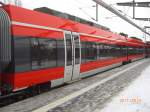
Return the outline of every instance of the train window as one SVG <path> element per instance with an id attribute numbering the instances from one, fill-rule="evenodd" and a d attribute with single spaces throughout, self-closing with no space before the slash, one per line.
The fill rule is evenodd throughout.
<path id="1" fill-rule="evenodd" d="M 21 72 L 22 71 L 34 70 L 51 67 L 60 66 L 64 66 L 65 60 L 64 61 L 65 57 L 64 40 L 57 40 L 57 42 L 53 39 L 47 39 L 31 38 L 29 39 L 21 37 L 22 38 L 15 38 L 14 45 L 15 43 L 15 49 L 14 53 L 15 61 L 15 71 Z"/>
<path id="2" fill-rule="evenodd" d="M 117 53 L 116 57 L 120 57 L 121 55 L 121 47 L 120 46 L 116 46 L 116 55 Z"/>
<path id="3" fill-rule="evenodd" d="M 108 59 L 108 58 L 109 54 L 108 56 L 109 52 L 109 46 L 105 44 L 102 44 L 98 47 L 100 47 L 100 53 L 101 59 Z"/>
<path id="4" fill-rule="evenodd" d="M 18 37 L 14 38 L 14 51 L 15 65 L 15 71 L 18 72 L 29 71 L 31 69 L 30 60 L 30 43 L 29 39 L 21 37 L 22 38 L 16 38 Z"/>
<path id="5" fill-rule="evenodd" d="M 35 69 L 40 69 L 41 64 L 40 53 L 40 48 L 38 38 L 32 38 L 31 41 L 31 57 L 32 63 L 32 67 L 33 71 Z"/>
<path id="6" fill-rule="evenodd" d="M 122 46 L 122 52 L 123 56 L 126 56 L 127 54 L 127 47 L 126 46 Z"/>
<path id="7" fill-rule="evenodd" d="M 67 60 L 67 66 L 72 65 L 72 46 L 71 35 L 69 34 L 65 34 L 66 42 L 66 46 Z"/>
<path id="8" fill-rule="evenodd" d="M 95 43 L 93 43 L 93 55 L 94 53 L 93 57 L 94 55 L 94 60 L 97 60 L 97 53 L 98 55 L 97 48 L 97 44 Z"/>
<path id="9" fill-rule="evenodd" d="M 140 49 L 140 54 L 144 54 L 144 50 L 147 50 L 142 47 Z"/>
<path id="10" fill-rule="evenodd" d="M 86 49 L 85 56 L 86 62 L 90 61 L 90 48 L 91 50 L 90 44 L 91 43 L 87 42 L 85 44 Z"/>
<path id="11" fill-rule="evenodd" d="M 135 54 L 134 53 L 134 48 L 132 47 L 128 47 L 128 51 L 129 55 Z"/>
<path id="12" fill-rule="evenodd" d="M 114 46 L 113 45 L 109 45 L 108 50 L 108 58 L 112 58 L 113 56 L 112 48 L 113 50 Z"/>
<path id="13" fill-rule="evenodd" d="M 83 64 L 86 60 L 86 42 L 81 42 L 81 56 L 82 60 L 81 60 Z"/>
<path id="14" fill-rule="evenodd" d="M 56 44 L 56 40 L 50 39 L 44 39 L 32 38 L 31 41 L 31 54 L 32 58 L 31 56 L 32 62 L 32 69 L 34 70 L 43 68 L 54 67 L 57 65 L 56 62 L 57 55 Z"/>
<path id="15" fill-rule="evenodd" d="M 57 40 L 57 66 L 64 66 L 65 60 L 65 53 L 64 44 L 64 40 Z"/>
<path id="16" fill-rule="evenodd" d="M 106 55 L 107 59 L 111 58 L 110 52 L 111 48 L 110 45 L 106 45 L 105 50 L 106 48 Z"/>
<path id="17" fill-rule="evenodd" d="M 99 59 L 102 59 L 103 57 L 103 44 L 99 44 Z"/>
<path id="18" fill-rule="evenodd" d="M 138 54 L 143 54 L 143 49 L 144 48 L 140 47 L 138 49 Z"/>
<path id="19" fill-rule="evenodd" d="M 40 59 L 41 64 L 41 68 L 54 67 L 55 67 L 57 63 L 56 64 L 57 53 L 56 44 L 56 40 L 50 39 L 39 39 L 40 51 L 40 56 L 39 54 L 41 61 Z"/>
<path id="20" fill-rule="evenodd" d="M 92 60 L 97 60 L 97 44 L 95 43 L 93 43 L 92 47 L 93 51 L 93 55 L 94 59 Z"/>
<path id="21" fill-rule="evenodd" d="M 116 57 L 122 54 L 121 53 L 120 47 L 119 47 L 115 45 L 103 44 L 99 44 L 99 52 L 100 54 L 99 55 L 100 59 L 108 59 Z"/>
<path id="22" fill-rule="evenodd" d="M 95 43 L 90 42 L 86 42 L 85 45 L 85 54 L 86 62 L 93 61 L 97 59 L 97 47 Z"/>
<path id="23" fill-rule="evenodd" d="M 108 45 L 108 56 L 106 57 L 111 58 L 112 58 L 111 49 L 112 49 L 112 45 Z"/>
<path id="24" fill-rule="evenodd" d="M 109 49 L 109 47 L 106 43 L 104 46 L 104 53 L 105 59 L 108 59 Z"/>
<path id="25" fill-rule="evenodd" d="M 93 53 L 92 44 L 91 42 L 87 42 L 86 45 L 86 62 L 92 61 L 94 57 L 91 55 L 93 55 L 92 51 Z"/>
<path id="26" fill-rule="evenodd" d="M 75 50 L 75 64 L 79 64 L 80 62 L 80 49 L 79 40 L 79 36 L 77 35 L 72 35 L 74 36 Z"/>
<path id="27" fill-rule="evenodd" d="M 97 58 L 96 56 L 97 60 L 101 59 L 99 57 L 100 52 L 99 54 L 99 43 L 96 43 L 96 47 L 97 51 L 96 50 L 97 54 Z"/>

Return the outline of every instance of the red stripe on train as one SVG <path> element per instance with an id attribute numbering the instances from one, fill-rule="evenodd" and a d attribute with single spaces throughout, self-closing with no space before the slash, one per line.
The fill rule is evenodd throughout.
<path id="1" fill-rule="evenodd" d="M 56 68 L 44 69 L 41 70 L 24 72 L 12 74 L 8 74 L 7 77 L 5 74 L 5 80 L 3 80 L 7 82 L 8 81 L 12 83 L 11 85 L 13 85 L 13 89 L 21 88 L 30 86 L 38 84 L 52 80 L 59 79 L 59 78 L 63 78 L 64 76 L 64 67 L 60 67 Z M 13 81 L 13 82 L 11 81 L 12 79 Z"/>

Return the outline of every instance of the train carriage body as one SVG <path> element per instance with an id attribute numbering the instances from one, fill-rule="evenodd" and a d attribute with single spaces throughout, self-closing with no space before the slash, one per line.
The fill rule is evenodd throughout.
<path id="1" fill-rule="evenodd" d="M 47 82 L 51 82 L 51 87 L 54 87 L 70 81 L 77 80 L 81 78 L 86 77 L 119 65 L 130 60 L 134 60 L 143 58 L 144 56 L 143 48 L 144 44 L 143 42 L 132 39 L 127 39 L 127 38 L 111 32 L 74 21 L 67 19 L 59 17 L 25 9 L 9 5 L 5 5 L 7 6 L 2 7 L 0 14 L 7 16 L 7 20 L 1 21 L 1 33 L 3 28 L 7 28 L 6 35 L 1 35 L 0 43 L 1 48 L 6 48 L 4 53 L 4 49 L 0 49 L 1 71 L 1 91 L 16 91 L 31 87 L 35 85 L 40 84 Z M 136 50 L 138 51 L 136 53 L 132 52 Z M 2 27 L 2 24 L 7 25 Z M 129 50 L 132 53 L 128 54 Z"/>
<path id="2" fill-rule="evenodd" d="M 150 41 L 147 41 L 146 44 L 146 49 L 145 50 L 147 59 L 149 56 L 150 58 Z"/>
<path id="3" fill-rule="evenodd" d="M 127 40 L 128 44 L 128 60 L 135 61 L 141 58 L 141 57 L 145 57 L 145 43 L 144 43 L 140 40 L 132 38 L 128 38 Z"/>

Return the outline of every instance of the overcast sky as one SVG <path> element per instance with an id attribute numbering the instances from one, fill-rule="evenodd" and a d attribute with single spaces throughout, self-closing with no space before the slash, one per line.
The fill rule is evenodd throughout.
<path id="1" fill-rule="evenodd" d="M 93 21 L 90 17 L 90 16 L 94 18 L 95 18 L 95 8 L 90 6 L 92 6 L 96 4 L 91 0 L 21 0 L 23 5 L 23 7 L 30 9 L 35 9 L 33 8 L 41 7 L 45 6 L 59 11 L 64 12 L 80 17 L 88 20 Z M 98 23 L 105 26 L 110 28 L 112 31 L 117 32 L 123 32 L 129 34 L 129 36 L 136 36 L 140 38 L 144 37 L 143 36 L 143 33 L 139 30 L 123 20 L 113 14 L 100 6 L 99 7 L 99 21 Z M 131 0 L 103 0 L 107 3 L 110 4 L 114 7 L 126 13 L 130 16 L 132 16 L 132 8 L 130 7 L 122 7 L 116 6 L 116 4 L 114 3 L 121 2 L 128 2 Z M 136 8 L 136 17 L 149 17 L 150 19 L 150 9 L 148 8 Z M 138 21 L 132 20 L 136 23 L 142 27 L 146 26 L 150 26 L 150 23 L 148 22 Z M 148 1 L 146 0 L 135 0 L 140 2 L 144 1 Z"/>

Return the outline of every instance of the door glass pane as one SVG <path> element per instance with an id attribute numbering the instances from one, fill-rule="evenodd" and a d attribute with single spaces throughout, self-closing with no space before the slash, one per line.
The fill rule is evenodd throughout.
<path id="1" fill-rule="evenodd" d="M 65 34 L 66 42 L 66 46 L 67 60 L 67 66 L 72 65 L 72 46 L 71 35 L 69 34 Z"/>
<path id="2" fill-rule="evenodd" d="M 74 35 L 74 39 L 75 47 L 75 64 L 79 64 L 80 62 L 80 50 L 79 37 L 78 35 Z"/>

